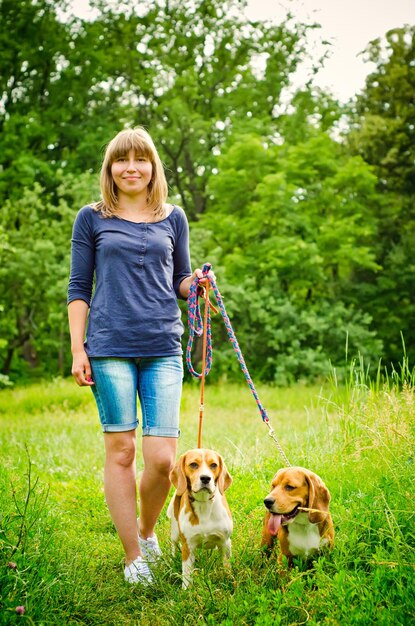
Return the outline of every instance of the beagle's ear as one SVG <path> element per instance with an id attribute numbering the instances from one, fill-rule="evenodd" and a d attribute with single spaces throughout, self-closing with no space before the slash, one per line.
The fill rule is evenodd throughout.
<path id="1" fill-rule="evenodd" d="M 179 496 L 183 495 L 187 488 L 187 481 L 185 472 L 185 468 L 186 454 L 183 454 L 178 460 L 173 468 L 170 473 L 169 477 L 171 482 L 174 486 Z"/>
<path id="2" fill-rule="evenodd" d="M 228 471 L 226 466 L 222 458 L 220 456 L 221 464 L 221 469 L 220 474 L 218 480 L 218 485 L 220 493 L 223 494 L 226 489 L 232 484 L 232 478 Z"/>
<path id="3" fill-rule="evenodd" d="M 309 470 L 306 474 L 306 478 L 309 485 L 309 492 L 308 507 L 316 510 L 309 512 L 308 516 L 311 523 L 320 523 L 326 520 L 330 501 L 331 497 L 329 491 L 322 480 L 314 473 Z"/>

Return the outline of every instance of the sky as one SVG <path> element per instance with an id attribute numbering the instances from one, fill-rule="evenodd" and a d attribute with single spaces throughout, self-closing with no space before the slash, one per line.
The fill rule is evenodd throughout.
<path id="1" fill-rule="evenodd" d="M 310 54 L 313 59 L 319 59 L 323 52 L 322 39 L 330 42 L 330 56 L 326 61 L 324 67 L 313 81 L 322 88 L 328 88 L 339 101 L 345 102 L 365 87 L 365 78 L 374 68 L 372 64 L 365 62 L 361 53 L 371 40 L 384 36 L 388 30 L 408 24 L 415 25 L 415 0 L 248 0 L 247 16 L 252 19 L 271 19 L 281 23 L 289 9 L 297 21 L 308 23 L 318 22 L 322 27 L 310 37 Z M 310 62 L 306 60 L 294 79 L 294 86 L 301 86 L 307 79 Z M 72 0 L 71 4 L 77 15 L 87 17 L 88 0 Z"/>

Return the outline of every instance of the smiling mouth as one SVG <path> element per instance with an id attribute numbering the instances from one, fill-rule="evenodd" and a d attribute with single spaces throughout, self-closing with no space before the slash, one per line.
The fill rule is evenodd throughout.
<path id="1" fill-rule="evenodd" d="M 299 511 L 299 505 L 297 505 L 290 513 L 286 513 L 281 515 L 282 519 L 282 523 L 284 523 L 284 521 L 288 522 L 289 521 L 295 517 Z"/>
<path id="2" fill-rule="evenodd" d="M 268 530 L 272 536 L 276 536 L 281 526 L 289 524 L 291 520 L 295 518 L 299 510 L 300 505 L 298 505 L 289 513 L 284 513 L 284 514 L 269 512 L 271 513 L 270 517 L 268 521 Z"/>

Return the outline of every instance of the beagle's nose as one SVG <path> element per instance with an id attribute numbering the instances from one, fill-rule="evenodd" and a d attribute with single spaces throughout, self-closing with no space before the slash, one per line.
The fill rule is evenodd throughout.
<path id="1" fill-rule="evenodd" d="M 265 508 L 271 509 L 274 503 L 274 499 L 272 498 L 267 498 L 265 499 L 264 500 L 264 505 L 267 507 Z"/>
<path id="2" fill-rule="evenodd" d="M 206 484 L 208 484 L 210 482 L 211 478 L 210 476 L 206 475 L 201 475 L 200 477 L 201 483 Z"/>

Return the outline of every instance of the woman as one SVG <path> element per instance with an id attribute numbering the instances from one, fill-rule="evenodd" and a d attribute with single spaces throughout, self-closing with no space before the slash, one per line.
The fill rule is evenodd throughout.
<path id="1" fill-rule="evenodd" d="M 203 276 L 200 268 L 191 273 L 189 254 L 188 225 L 183 209 L 166 203 L 167 185 L 162 164 L 150 135 L 142 128 L 122 130 L 107 146 L 101 170 L 101 202 L 80 209 L 74 224 L 72 242 L 71 273 L 68 292 L 68 310 L 73 360 L 72 373 L 79 386 L 91 386 L 96 400 L 104 434 L 105 450 L 104 490 L 109 511 L 125 551 L 125 579 L 129 582 L 152 583 L 152 575 L 148 565 L 161 554 L 154 528 L 170 489 L 169 473 L 175 460 L 179 430 L 179 410 L 183 373 L 181 339 L 183 330 L 177 298 L 187 298 L 191 282 Z M 139 487 L 140 517 L 136 519 L 136 414 L 137 392 L 139 397 L 142 416 L 142 448 L 144 467 Z M 94 274 L 96 291 L 91 299 Z"/>

